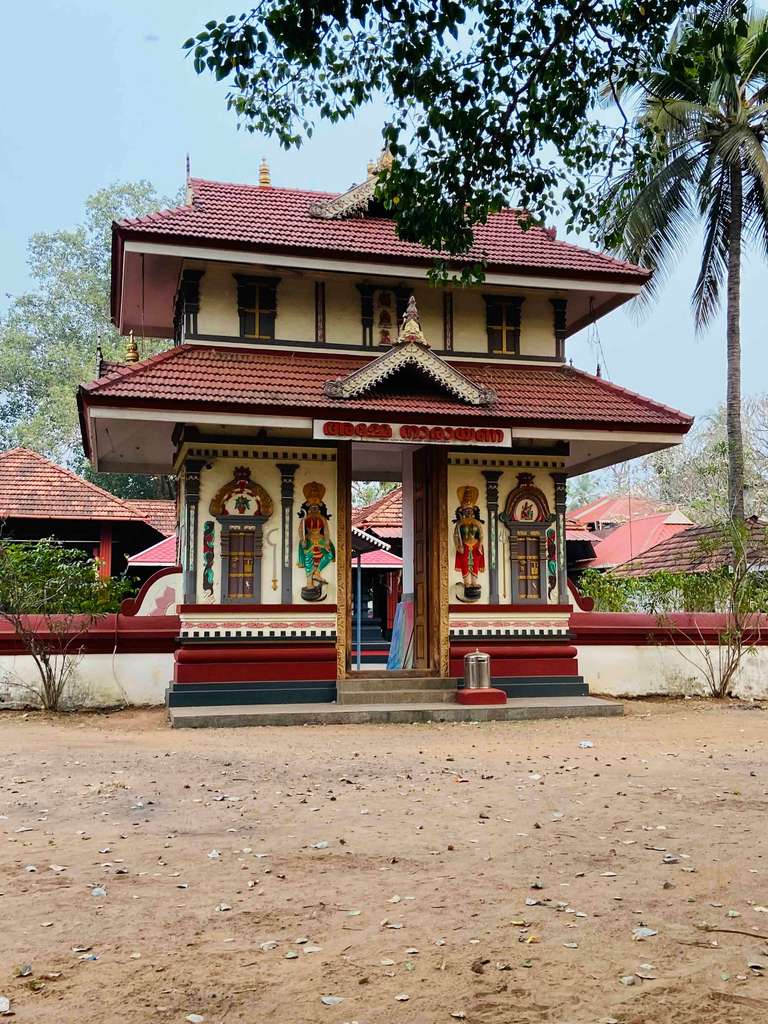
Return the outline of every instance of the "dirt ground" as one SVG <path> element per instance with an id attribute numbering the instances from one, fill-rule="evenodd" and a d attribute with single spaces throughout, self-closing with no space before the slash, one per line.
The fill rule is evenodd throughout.
<path id="1" fill-rule="evenodd" d="M 348 726 L 170 732 L 160 711 L 55 718 L 0 714 L 0 990 L 20 1024 L 184 1024 L 255 1024 L 260 1021 L 383 1024 L 462 1020 L 487 1024 L 732 1024 L 768 1021 L 768 923 L 768 712 L 747 705 L 629 703 L 625 719 L 470 725 Z"/>

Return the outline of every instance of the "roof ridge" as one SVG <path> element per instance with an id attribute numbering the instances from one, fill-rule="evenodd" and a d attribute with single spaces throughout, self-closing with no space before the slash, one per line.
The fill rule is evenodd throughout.
<path id="1" fill-rule="evenodd" d="M 193 346 L 185 344 L 171 346 L 171 347 L 137 362 L 122 364 L 105 376 L 80 385 L 82 390 L 92 394 L 98 391 L 102 385 L 113 383 L 119 379 L 123 379 L 150 366 L 167 360 L 183 350 L 203 346 Z"/>
<path id="2" fill-rule="evenodd" d="M 253 190 L 260 194 L 280 192 L 297 194 L 295 193 L 321 196 L 325 198 L 335 198 L 345 193 L 322 190 L 275 185 L 261 185 L 257 183 L 228 181 L 198 177 L 190 177 L 189 182 L 193 189 L 195 184 L 201 184 Z"/>

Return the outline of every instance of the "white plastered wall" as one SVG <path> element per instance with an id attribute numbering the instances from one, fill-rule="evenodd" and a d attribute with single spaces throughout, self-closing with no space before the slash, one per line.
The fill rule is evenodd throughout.
<path id="1" fill-rule="evenodd" d="M 647 646 L 600 644 L 578 646 L 579 669 L 592 693 L 621 697 L 626 696 L 638 697 L 654 694 L 684 695 L 707 694 L 706 676 L 700 669 L 703 652 L 689 646 L 677 648 L 669 645 Z M 768 646 L 760 646 L 745 657 L 739 670 L 734 689 L 736 695 L 744 699 L 765 699 L 768 695 Z M 709 647 L 711 654 L 717 659 L 717 648 Z"/>
<path id="2" fill-rule="evenodd" d="M 454 568 L 455 550 L 453 536 L 454 522 L 458 499 L 457 491 L 460 487 L 475 486 L 479 492 L 480 517 L 484 520 L 486 571 L 480 575 L 481 596 L 477 604 L 487 604 L 489 600 L 488 510 L 486 500 L 486 481 L 482 473 L 483 469 L 501 470 L 498 485 L 498 497 L 499 515 L 503 512 L 508 494 L 518 486 L 518 473 L 527 472 L 534 474 L 534 485 L 544 493 L 550 508 L 550 512 L 554 512 L 554 483 L 550 474 L 562 468 L 560 463 L 548 460 L 521 460 L 496 456 L 484 458 L 481 454 L 464 454 L 452 451 L 449 455 L 448 476 L 448 518 L 451 534 L 449 541 L 449 593 L 451 602 L 456 601 L 457 586 L 461 581 L 461 574 Z M 507 569 L 507 593 L 504 597 L 502 560 L 506 550 L 502 542 L 507 529 L 499 522 L 499 595 L 501 604 L 512 604 L 510 573 Z M 549 603 L 557 603 L 558 596 L 556 588 Z M 472 464 L 465 464 L 469 460 Z"/>
<path id="3" fill-rule="evenodd" d="M 202 334 L 235 338 L 239 336 L 239 320 L 237 306 L 237 286 L 234 275 L 240 273 L 252 276 L 273 276 L 254 274 L 253 268 L 245 265 L 208 263 L 204 265 L 205 272 L 200 282 L 200 307 L 198 315 L 198 331 Z M 312 342 L 315 337 L 315 313 L 314 280 L 294 273 L 279 273 L 274 276 L 280 277 L 277 295 L 277 315 L 275 327 L 275 338 L 282 340 Z"/>
<path id="4" fill-rule="evenodd" d="M 107 707 L 125 704 L 132 705 L 158 705 L 164 703 L 166 689 L 173 679 L 174 652 L 152 653 L 131 652 L 118 654 L 98 653 L 85 654 L 80 659 L 76 667 L 68 704 L 77 707 Z M 0 707 L 18 707 L 36 703 L 22 684 L 31 685 L 39 689 L 39 677 L 32 658 L 28 655 L 0 655 Z"/>

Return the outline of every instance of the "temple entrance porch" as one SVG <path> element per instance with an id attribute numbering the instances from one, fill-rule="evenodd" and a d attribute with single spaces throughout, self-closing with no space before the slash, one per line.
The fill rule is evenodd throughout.
<path id="1" fill-rule="evenodd" d="M 493 445 L 455 447 L 442 443 L 274 440 L 182 442 L 179 459 L 183 508 L 180 544 L 183 568 L 180 641 L 168 705 L 312 704 L 453 703 L 462 684 L 464 655 L 479 648 L 491 656 L 492 684 L 511 698 L 586 697 L 569 631 L 570 612 L 564 566 L 564 464 L 559 455 L 525 455 Z M 395 482 L 403 489 L 400 553 L 393 556 L 390 543 L 354 526 L 351 497 L 354 480 Z"/>

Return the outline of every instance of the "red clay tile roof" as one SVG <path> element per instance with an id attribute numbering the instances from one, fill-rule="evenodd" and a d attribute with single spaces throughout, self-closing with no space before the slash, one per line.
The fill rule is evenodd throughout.
<path id="1" fill-rule="evenodd" d="M 166 237 L 189 243 L 206 243 L 252 250 L 361 257 L 429 265 L 436 254 L 420 245 L 398 239 L 392 219 L 376 217 L 325 220 L 309 215 L 310 205 L 336 196 L 332 193 L 191 179 L 192 204 L 120 221 L 116 228 L 120 237 Z M 511 271 L 548 273 L 560 276 L 634 280 L 641 284 L 650 274 L 649 270 L 558 240 L 551 231 L 539 226 L 522 229 L 519 211 L 507 209 L 489 217 L 487 223 L 476 226 L 474 247 L 462 260 L 487 259 L 489 267 Z"/>
<path id="2" fill-rule="evenodd" d="M 598 522 L 605 523 L 623 523 L 635 518 L 650 516 L 666 511 L 671 511 L 670 507 L 664 507 L 662 503 L 653 501 L 643 496 L 625 495 L 602 496 L 585 505 L 569 511 L 568 516 L 577 523 L 585 524 Z"/>
<path id="3" fill-rule="evenodd" d="M 127 503 L 136 509 L 145 521 L 165 537 L 169 537 L 175 532 L 177 523 L 176 504 L 174 500 L 158 499 L 127 499 Z"/>
<path id="4" fill-rule="evenodd" d="M 382 528 L 390 531 L 386 536 L 402 536 L 402 487 L 397 487 L 368 505 L 352 509 L 352 524 L 366 530 L 372 530 L 383 537 Z"/>
<path id="5" fill-rule="evenodd" d="M 142 521 L 145 517 L 127 502 L 105 491 L 96 485 L 51 462 L 35 451 L 19 447 L 0 453 L 0 518 L 63 519 L 77 519 L 123 521 L 130 520 Z"/>
<path id="6" fill-rule="evenodd" d="M 177 565 L 176 534 L 172 533 L 156 543 L 132 556 L 127 559 L 127 565 L 134 567 L 158 567 L 173 566 Z"/>
<path id="7" fill-rule="evenodd" d="M 370 360 L 365 356 L 198 346 L 188 344 L 177 346 L 141 362 L 130 364 L 82 387 L 79 395 L 88 404 L 108 404 L 242 410 L 256 408 L 281 413 L 303 411 L 307 414 L 331 414 L 340 418 L 378 417 L 397 421 L 398 417 L 414 420 L 460 415 L 460 419 L 514 425 L 574 425 L 685 433 L 693 421 L 687 415 L 572 367 L 460 362 L 461 371 L 473 381 L 496 392 L 497 400 L 487 407 L 470 406 L 438 393 L 417 394 L 385 392 L 355 399 L 331 401 L 324 392 L 325 381 L 344 377 Z"/>
<path id="8" fill-rule="evenodd" d="M 592 533 L 595 557 L 578 563 L 580 567 L 597 568 L 608 568 L 619 565 L 640 555 L 661 542 L 686 530 L 693 525 L 691 520 L 679 512 L 668 513 L 664 512 L 656 515 L 634 518 L 612 530 L 599 539 Z"/>
<path id="9" fill-rule="evenodd" d="M 381 550 L 372 550 L 364 553 L 359 557 L 363 568 L 399 569 L 403 567 L 403 559 L 389 551 Z M 357 564 L 357 558 L 355 556 L 352 563 L 354 568 Z"/>
<path id="10" fill-rule="evenodd" d="M 611 570 L 615 574 L 621 576 L 643 576 L 656 571 L 683 572 L 704 572 L 728 562 L 732 556 L 728 545 L 722 538 L 722 532 L 711 526 L 695 526 L 684 530 L 652 547 L 638 556 Z M 747 552 L 748 560 L 768 565 L 768 522 L 750 518 L 747 523 L 752 538 Z"/>

